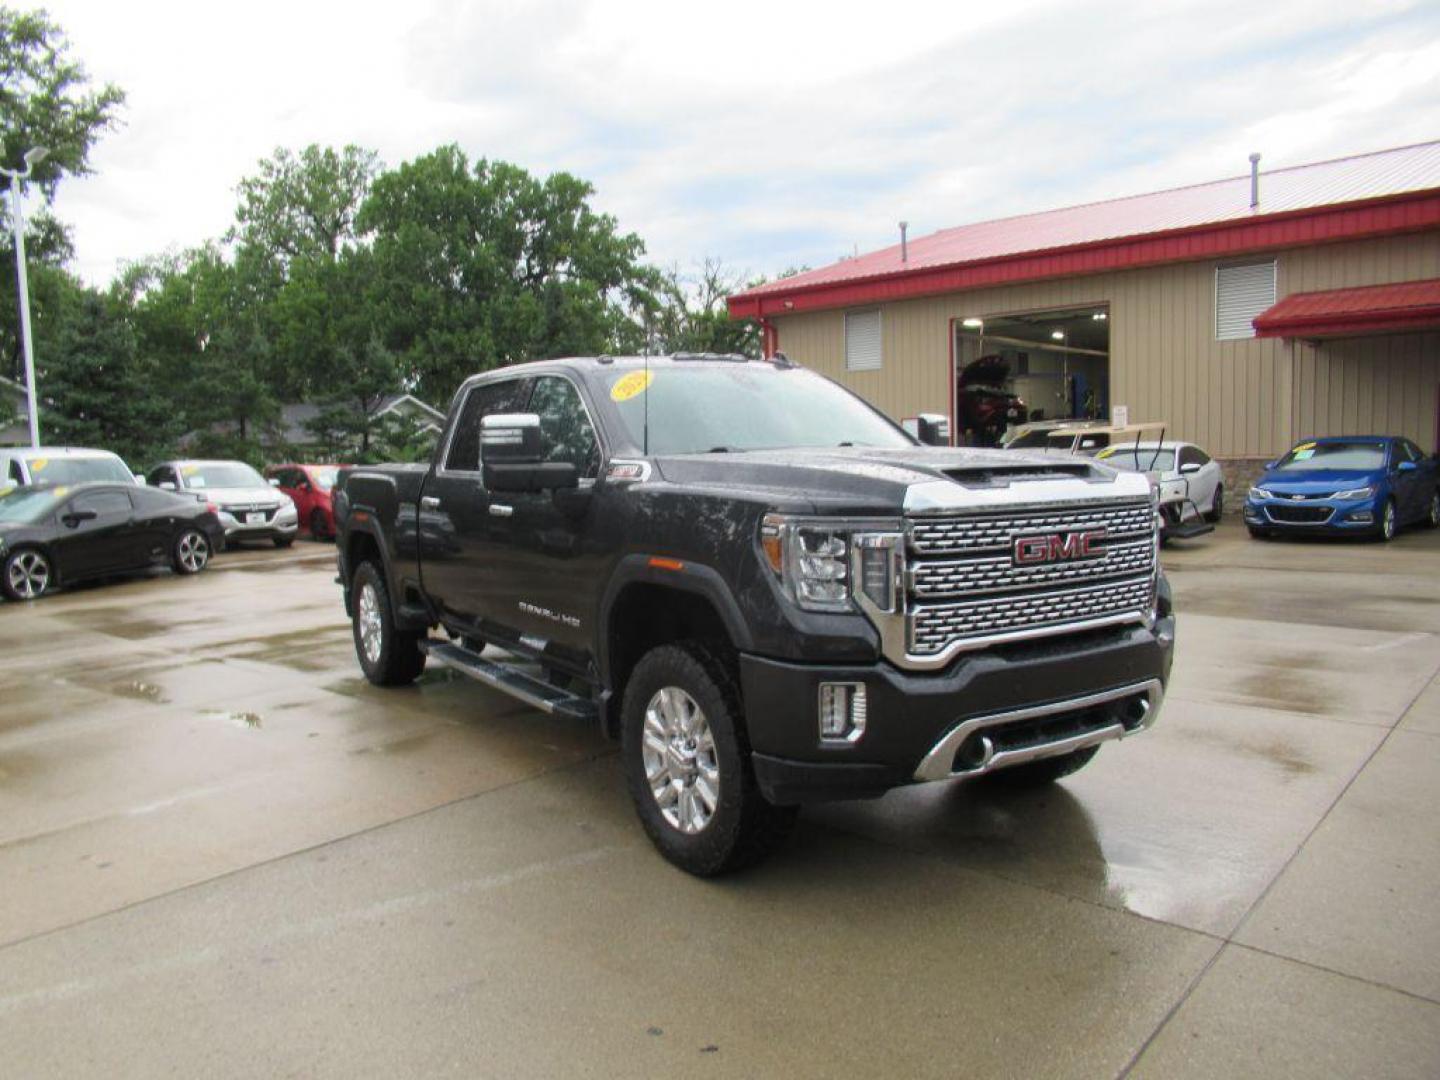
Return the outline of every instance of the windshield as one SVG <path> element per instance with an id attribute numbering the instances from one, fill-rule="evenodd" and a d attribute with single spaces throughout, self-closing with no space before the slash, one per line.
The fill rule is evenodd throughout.
<path id="1" fill-rule="evenodd" d="M 1175 452 L 1171 450 L 1140 449 L 1131 448 L 1118 448 L 1108 451 L 1100 456 L 1105 464 L 1128 470 L 1168 472 L 1173 471 L 1175 466 Z"/>
<path id="2" fill-rule="evenodd" d="M 73 484 L 96 481 L 134 483 L 134 478 L 123 463 L 118 458 L 107 456 L 65 456 L 47 457 L 42 455 L 26 459 L 33 483 L 50 483 Z"/>
<path id="3" fill-rule="evenodd" d="M 184 486 L 193 489 L 213 488 L 242 488 L 265 487 L 268 483 L 250 466 L 237 462 L 218 462 L 214 463 L 194 463 L 183 465 L 180 470 Z"/>
<path id="4" fill-rule="evenodd" d="M 1319 444 L 1311 442 L 1298 445 L 1277 464 L 1276 471 L 1289 472 L 1331 470 L 1373 471 L 1383 468 L 1385 461 L 1385 445 L 1375 442 L 1335 442 Z"/>
<path id="5" fill-rule="evenodd" d="M 606 381 L 607 391 L 634 445 L 644 447 L 648 411 L 648 449 L 651 454 L 677 454 L 801 447 L 859 446 L 901 448 L 916 445 L 905 433 L 854 395 L 811 371 L 753 363 L 687 367 L 684 362 L 617 372 Z"/>
<path id="6" fill-rule="evenodd" d="M 52 488 L 40 488 L 22 487 L 0 492 L 0 522 L 33 524 L 49 514 L 68 493 L 68 489 L 64 487 Z"/>
<path id="7" fill-rule="evenodd" d="M 1048 433 L 1043 429 L 1021 433 L 1008 441 L 1002 440 L 1002 448 L 1009 449 L 1043 448 L 1047 445 Z"/>
<path id="8" fill-rule="evenodd" d="M 338 467 L 329 467 L 327 468 L 314 468 L 309 470 L 309 474 L 321 491 L 330 491 L 334 486 L 338 473 Z"/>
<path id="9" fill-rule="evenodd" d="M 1078 439 L 1075 433 L 1048 436 L 1046 445 L 1048 449 L 1070 451 L 1074 446 L 1074 452 L 1082 454 L 1091 454 L 1109 444 L 1110 438 L 1108 434 L 1081 434 Z"/>

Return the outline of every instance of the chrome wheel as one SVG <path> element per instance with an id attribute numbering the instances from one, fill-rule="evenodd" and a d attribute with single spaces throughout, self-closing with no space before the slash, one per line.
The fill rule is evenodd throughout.
<path id="1" fill-rule="evenodd" d="M 189 573 L 197 573 L 207 566 L 210 552 L 208 542 L 202 534 L 196 531 L 189 531 L 181 536 L 177 546 L 177 557 L 184 570 Z"/>
<path id="2" fill-rule="evenodd" d="M 1393 539 L 1396 533 L 1396 509 L 1393 501 L 1387 501 L 1382 512 L 1381 534 L 1386 541 Z"/>
<path id="3" fill-rule="evenodd" d="M 361 587 L 357 615 L 361 643 L 367 662 L 373 665 L 379 662 L 383 644 L 383 635 L 384 631 L 379 596 L 373 584 L 367 582 Z"/>
<path id="4" fill-rule="evenodd" d="M 10 558 L 7 568 L 7 578 L 10 589 L 14 595 L 26 600 L 35 599 L 44 593 L 49 587 L 51 574 L 48 562 L 38 551 L 23 551 Z"/>
<path id="5" fill-rule="evenodd" d="M 686 691 L 674 686 L 661 688 L 651 698 L 645 710 L 642 753 L 647 783 L 662 815 L 673 828 L 690 835 L 702 832 L 713 818 L 720 799 L 720 773 L 714 738 L 705 714 Z"/>
<path id="6" fill-rule="evenodd" d="M 1440 491 L 1433 495 L 1430 502 L 1428 520 L 1431 527 L 1440 527 Z"/>

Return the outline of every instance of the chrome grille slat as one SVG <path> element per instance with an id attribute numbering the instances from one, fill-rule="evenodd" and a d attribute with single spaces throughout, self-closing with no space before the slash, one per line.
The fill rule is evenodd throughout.
<path id="1" fill-rule="evenodd" d="M 1141 616 L 1153 602 L 1153 583 L 1147 578 L 1085 588 L 987 598 L 956 603 L 917 606 L 911 614 L 909 647 L 911 652 L 921 656 L 939 653 L 955 641 L 980 636 L 988 637 L 1120 617 L 1132 612 Z"/>
<path id="2" fill-rule="evenodd" d="M 1050 563 L 1028 566 L 1014 566 L 1009 555 L 960 560 L 920 562 L 910 571 L 914 596 L 922 599 L 992 592 L 1007 592 L 1070 582 L 1086 583 L 1106 578 L 1149 573 L 1153 567 L 1153 537 L 1147 536 L 1142 539 L 1108 544 L 1102 558 L 1064 563 Z"/>
<path id="3" fill-rule="evenodd" d="M 1103 529 L 1112 537 L 1149 535 L 1153 527 L 1153 511 L 1148 501 L 1129 501 L 1121 503 L 1081 505 L 1027 512 L 911 519 L 908 525 L 909 547 L 919 555 L 972 554 L 985 551 L 1008 552 L 1015 537 L 1035 533 Z"/>

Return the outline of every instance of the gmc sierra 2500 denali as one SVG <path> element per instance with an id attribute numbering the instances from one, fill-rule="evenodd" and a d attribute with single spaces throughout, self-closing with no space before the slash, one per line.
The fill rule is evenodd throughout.
<path id="1" fill-rule="evenodd" d="M 1147 478 L 1089 460 L 924 446 L 847 390 L 794 364 L 705 354 L 642 359 L 602 357 L 522 364 L 473 377 L 459 389 L 432 464 L 359 468 L 341 474 L 336 501 L 340 577 L 360 664 L 373 684 L 408 684 L 434 659 L 548 712 L 594 720 L 620 742 L 631 794 L 646 832 L 664 857 L 694 874 L 711 875 L 755 861 L 776 845 L 805 801 L 876 796 L 900 784 L 995 774 L 1020 783 L 1050 782 L 1086 764 L 1100 743 L 1143 730 L 1155 720 L 1169 672 L 1175 631 L 1169 590 L 1159 568 L 1155 501 Z"/>

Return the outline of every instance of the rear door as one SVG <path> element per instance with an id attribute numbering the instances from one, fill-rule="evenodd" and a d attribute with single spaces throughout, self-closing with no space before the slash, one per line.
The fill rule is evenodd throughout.
<path id="1" fill-rule="evenodd" d="M 139 545 L 132 529 L 134 510 L 129 494 L 117 487 L 75 494 L 58 512 L 59 536 L 54 546 L 62 575 L 72 580 L 132 567 L 143 561 L 138 554 Z M 78 522 L 68 515 L 93 511 L 95 518 Z"/>
<path id="2" fill-rule="evenodd" d="M 401 507 L 401 514 L 414 514 L 423 587 L 427 595 L 440 609 L 448 624 L 461 630 L 478 630 L 481 622 L 494 622 L 501 614 L 492 592 L 496 558 L 504 541 L 504 520 L 491 512 L 491 499 L 483 486 L 479 461 L 480 425 L 485 415 L 522 411 L 532 383 L 529 378 L 510 378 L 476 383 L 467 390 L 435 469 L 424 481 L 419 507 Z"/>

